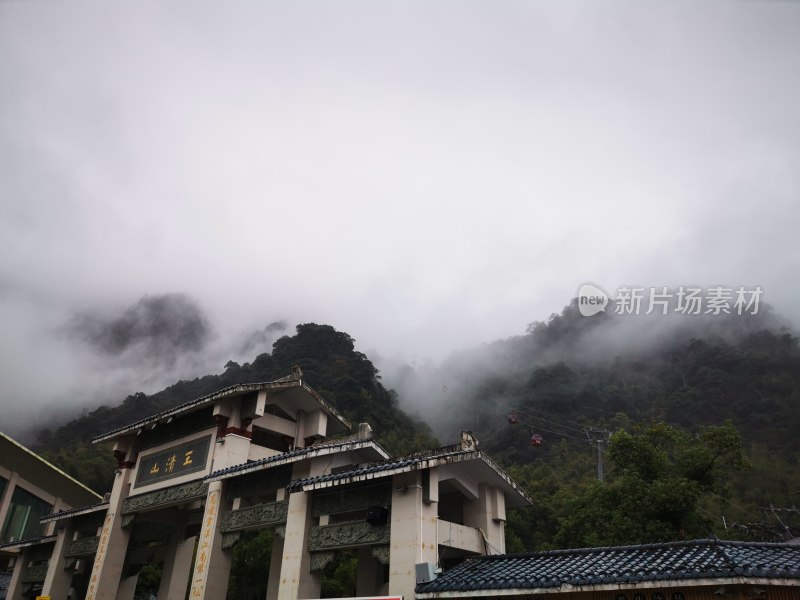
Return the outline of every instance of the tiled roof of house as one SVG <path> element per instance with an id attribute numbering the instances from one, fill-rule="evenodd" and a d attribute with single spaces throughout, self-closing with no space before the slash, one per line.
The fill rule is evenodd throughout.
<path id="1" fill-rule="evenodd" d="M 392 458 L 356 466 L 351 470 L 312 477 L 291 482 L 287 488 L 291 491 L 298 491 L 304 488 L 324 484 L 347 483 L 364 479 L 390 475 L 399 470 L 411 470 L 416 466 L 422 463 L 452 457 L 471 455 L 477 457 L 478 451 L 463 451 L 459 445 L 455 445 L 402 457 Z"/>
<path id="2" fill-rule="evenodd" d="M 233 476 L 237 476 L 275 466 L 292 462 L 306 457 L 367 448 L 374 448 L 379 454 L 388 455 L 384 449 L 376 442 L 372 440 L 355 440 L 349 439 L 344 441 L 319 444 L 285 452 L 253 461 L 240 464 L 215 471 L 204 478 L 208 481 L 226 479 Z"/>
<path id="3" fill-rule="evenodd" d="M 301 388 L 317 401 L 325 410 L 347 429 L 351 428 L 349 421 L 315 391 L 300 379 L 294 379 L 291 375 L 271 382 L 239 384 L 233 385 L 199 398 L 185 402 L 174 407 L 124 426 L 112 430 L 94 438 L 93 443 L 109 440 L 126 433 L 135 431 L 145 426 L 165 420 L 172 416 L 209 405 L 218 399 L 265 390 L 279 390 L 295 388 Z"/>
<path id="4" fill-rule="evenodd" d="M 418 584 L 416 590 L 418 597 L 436 597 L 444 593 L 471 592 L 483 590 L 524 590 L 552 588 L 552 591 L 575 591 L 575 586 L 593 586 L 605 584 L 628 584 L 642 582 L 730 578 L 800 579 L 800 545 L 726 541 L 713 539 L 669 543 L 550 551 L 527 554 L 486 556 L 471 558 L 439 575 L 434 581 Z"/>
<path id="5" fill-rule="evenodd" d="M 5 598 L 9 587 L 12 576 L 13 571 L 0 571 L 0 599 Z"/>
<path id="6" fill-rule="evenodd" d="M 507 491 L 515 497 L 513 505 L 522 506 L 532 504 L 530 496 L 512 480 L 505 471 L 481 451 L 477 450 L 477 440 L 468 432 L 462 432 L 462 442 L 457 444 L 404 456 L 358 465 L 349 470 L 292 481 L 286 488 L 291 492 L 306 491 L 391 476 L 395 474 L 466 461 L 480 461 L 487 470 L 503 481 Z"/>
<path id="7" fill-rule="evenodd" d="M 62 519 L 71 516 L 81 514 L 86 514 L 106 509 L 109 505 L 109 501 L 104 501 L 99 503 L 73 508 L 52 513 L 40 519 L 41 524 Z"/>
<path id="8" fill-rule="evenodd" d="M 40 536 L 32 538 L 9 542 L 0 544 L 0 550 L 4 550 L 17 549 L 51 542 L 56 540 L 57 535 L 51 535 L 49 536 Z"/>

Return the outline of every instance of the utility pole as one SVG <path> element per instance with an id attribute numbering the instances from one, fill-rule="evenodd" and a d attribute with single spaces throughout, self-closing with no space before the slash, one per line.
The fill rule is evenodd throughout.
<path id="1" fill-rule="evenodd" d="M 589 443 L 597 446 L 597 481 L 604 482 L 604 464 L 603 451 L 609 437 L 610 433 L 607 429 L 599 429 L 587 428 L 586 432 Z"/>

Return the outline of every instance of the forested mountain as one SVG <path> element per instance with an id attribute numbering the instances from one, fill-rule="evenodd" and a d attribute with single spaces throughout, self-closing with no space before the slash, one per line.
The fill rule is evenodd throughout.
<path id="1" fill-rule="evenodd" d="M 425 424 L 415 421 L 399 408 L 395 392 L 385 389 L 381 383 L 376 369 L 367 357 L 354 349 L 354 339 L 330 326 L 310 323 L 298 326 L 295 335 L 282 337 L 276 341 L 271 354 L 260 354 L 250 363 L 240 364 L 228 362 L 223 373 L 180 382 L 152 395 L 140 393 L 129 396 L 118 406 L 103 406 L 54 430 L 45 430 L 39 433 L 33 448 L 75 477 L 100 492 L 108 491 L 113 481 L 114 468 L 108 448 L 91 446 L 90 440 L 97 435 L 175 406 L 235 384 L 272 381 L 289 374 L 293 365 L 299 365 L 307 382 L 354 424 L 367 420 L 372 425 L 377 439 L 392 453 L 401 454 L 435 446 L 437 442 Z"/>
<path id="2" fill-rule="evenodd" d="M 537 506 L 511 518 L 522 549 L 641 542 L 710 535 L 775 541 L 800 535 L 797 503 L 800 496 L 800 349 L 797 338 L 768 310 L 757 315 L 724 315 L 671 318 L 622 317 L 603 313 L 590 317 L 581 316 L 574 301 L 560 314 L 530 325 L 526 334 L 455 355 L 437 369 L 404 367 L 387 377 L 405 397 L 439 398 L 428 415 L 437 436 L 449 440 L 459 428 L 471 428 L 482 441 L 482 448 L 501 461 L 532 492 Z M 624 463 L 623 439 L 610 433 L 623 429 L 634 433 L 652 455 L 646 459 L 659 467 Z M 617 528 L 600 533 L 599 523 L 624 516 L 636 507 L 640 515 L 647 504 L 654 510 L 637 524 L 619 522 Z M 713 451 L 716 458 L 703 458 L 714 465 L 713 482 L 698 474 L 703 465 L 691 464 L 700 454 Z M 606 483 L 597 487 L 597 440 L 603 440 Z M 679 487 L 692 502 L 682 506 L 670 493 Z M 593 523 L 594 532 L 580 527 L 579 519 Z M 533 434 L 541 438 L 541 445 L 530 445 Z"/>
<path id="3" fill-rule="evenodd" d="M 442 366 L 388 368 L 385 377 L 401 394 L 385 388 L 371 360 L 355 350 L 353 339 L 327 325 L 300 324 L 295 335 L 277 339 L 271 352 L 242 365 L 229 362 L 221 374 L 180 382 L 154 395 L 134 394 L 118 406 L 104 406 L 59 428 L 41 432 L 35 447 L 58 465 L 100 491 L 108 490 L 113 469 L 107 451 L 89 446 L 90 437 L 235 383 L 273 380 L 288 374 L 295 363 L 302 368 L 306 381 L 354 422 L 370 421 L 380 442 L 396 455 L 437 445 L 432 433 L 445 443 L 455 440 L 461 428 L 474 430 L 484 450 L 497 460 L 534 496 L 535 507 L 510 514 L 507 545 L 511 551 L 585 545 L 634 543 L 716 535 L 733 538 L 778 540 L 799 534 L 796 504 L 800 487 L 798 432 L 800 425 L 800 347 L 797 339 L 770 314 L 675 320 L 626 319 L 604 314 L 583 318 L 573 303 L 545 322 L 531 323 L 526 334 L 453 355 Z M 605 482 L 596 482 L 598 444 L 603 451 Z"/>

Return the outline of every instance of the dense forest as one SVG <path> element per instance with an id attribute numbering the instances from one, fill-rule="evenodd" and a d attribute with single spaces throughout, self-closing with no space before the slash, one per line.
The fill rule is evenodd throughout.
<path id="1" fill-rule="evenodd" d="M 508 551 L 657 541 L 713 535 L 742 539 L 782 540 L 799 535 L 796 504 L 800 490 L 797 431 L 800 426 L 800 349 L 798 339 L 769 315 L 675 323 L 654 332 L 651 322 L 625 323 L 612 315 L 580 316 L 574 303 L 544 322 L 531 323 L 525 334 L 453 356 L 436 369 L 421 369 L 406 365 L 391 375 L 401 394 L 385 387 L 376 368 L 347 335 L 327 325 L 305 324 L 275 342 L 271 353 L 260 354 L 249 364 L 228 363 L 222 373 L 177 383 L 153 395 L 134 394 L 117 406 L 103 406 L 58 428 L 40 432 L 34 447 L 59 466 L 101 492 L 109 490 L 113 468 L 108 450 L 88 443 L 97 434 L 236 383 L 275 380 L 299 364 L 307 381 L 353 422 L 370 421 L 380 442 L 395 455 L 441 445 L 454 441 L 461 427 L 473 430 L 481 441 L 481 448 L 503 465 L 532 495 L 536 505 L 509 516 Z M 603 463 L 603 481 L 596 480 L 600 456 Z"/>
<path id="2" fill-rule="evenodd" d="M 100 492 L 109 490 L 113 481 L 114 469 L 108 448 L 92 446 L 91 439 L 95 436 L 180 404 L 235 384 L 272 381 L 289 374 L 294 365 L 300 366 L 305 380 L 354 424 L 365 421 L 371 424 L 379 441 L 393 454 L 398 455 L 436 446 L 437 442 L 426 425 L 411 418 L 399 408 L 397 394 L 381 384 L 377 370 L 366 356 L 354 349 L 354 339 L 330 326 L 310 323 L 297 326 L 296 335 L 283 337 L 275 342 L 272 353 L 259 354 L 252 363 L 238 364 L 229 360 L 223 373 L 180 382 L 152 395 L 140 393 L 129 396 L 118 406 L 102 406 L 55 429 L 40 431 L 32 447 L 37 451 L 75 477 Z"/>
<path id="3" fill-rule="evenodd" d="M 519 550 L 647 542 L 707 536 L 778 541 L 800 536 L 797 501 L 800 496 L 800 349 L 797 338 L 768 310 L 758 315 L 640 319 L 604 314 L 583 318 L 574 302 L 548 321 L 532 323 L 525 334 L 453 356 L 436 370 L 405 367 L 395 376 L 400 394 L 440 398 L 427 413 L 437 435 L 450 440 L 459 428 L 471 428 L 482 441 L 482 448 L 504 465 L 534 496 L 535 506 L 510 517 L 510 543 Z M 598 445 L 603 454 L 604 482 L 597 482 Z"/>

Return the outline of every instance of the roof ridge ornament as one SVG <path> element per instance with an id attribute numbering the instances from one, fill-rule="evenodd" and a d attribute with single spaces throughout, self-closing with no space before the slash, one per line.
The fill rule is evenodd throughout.
<path id="1" fill-rule="evenodd" d="M 478 439 L 471 431 L 467 430 L 462 430 L 461 435 L 460 446 L 463 451 L 475 451 L 478 449 L 479 443 Z"/>

